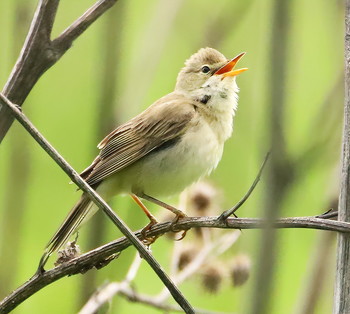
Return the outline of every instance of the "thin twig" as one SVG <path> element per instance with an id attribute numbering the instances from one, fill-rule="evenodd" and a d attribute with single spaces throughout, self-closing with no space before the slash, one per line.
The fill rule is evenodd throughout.
<path id="1" fill-rule="evenodd" d="M 179 306 L 175 305 L 167 304 L 160 302 L 149 296 L 138 293 L 133 289 L 129 286 L 124 283 L 113 282 L 104 287 L 101 291 L 97 291 L 89 301 L 89 303 L 85 305 L 79 313 L 80 314 L 94 314 L 99 309 L 101 304 L 108 302 L 113 296 L 117 294 L 126 298 L 130 301 L 140 303 L 151 306 L 154 309 L 158 309 L 167 312 L 184 312 Z M 194 313 L 203 314 L 225 314 L 220 312 L 214 312 L 197 308 L 196 308 Z"/>
<path id="2" fill-rule="evenodd" d="M 239 202 L 230 209 L 224 212 L 220 215 L 218 219 L 221 221 L 222 221 L 226 220 L 229 216 L 233 215 L 245 202 L 250 196 L 253 191 L 260 180 L 263 170 L 266 164 L 270 154 L 270 152 L 268 152 L 265 157 L 263 162 L 258 173 L 258 174 L 250 188 L 249 188 L 247 192 Z"/>
<path id="3" fill-rule="evenodd" d="M 178 289 L 172 282 L 168 275 L 164 271 L 161 266 L 143 244 L 132 232 L 128 227 L 108 205 L 79 175 L 49 143 L 40 133 L 16 105 L 12 104 L 7 98 L 0 94 L 0 103 L 10 109 L 15 117 L 33 137 L 38 143 L 54 160 L 61 168 L 81 190 L 88 194 L 91 199 L 113 222 L 119 229 L 130 241 L 134 245 L 141 255 L 149 264 L 171 293 L 174 298 L 187 313 L 194 313 L 193 309 L 189 303 Z"/>
<path id="4" fill-rule="evenodd" d="M 123 288 L 119 290 L 119 295 L 126 297 L 128 300 L 132 302 L 136 302 L 151 306 L 153 308 L 154 308 L 168 312 L 168 311 L 177 312 L 183 312 L 181 308 L 179 306 L 175 305 L 168 304 L 161 302 L 158 301 L 153 298 L 146 295 L 140 294 L 129 288 L 128 289 L 124 288 Z M 195 313 L 200 314 L 224 314 L 223 312 L 211 311 L 203 309 L 197 308 L 195 308 Z"/>
<path id="5" fill-rule="evenodd" d="M 188 278 L 194 274 L 206 263 L 214 259 L 219 255 L 223 254 L 227 250 L 235 243 L 241 234 L 241 232 L 237 230 L 228 234 L 226 233 L 216 240 L 204 246 L 203 248 L 185 268 L 178 273 L 172 276 L 173 281 L 178 285 L 182 283 Z M 169 292 L 163 289 L 155 299 L 159 302 L 164 302 L 169 296 Z"/>
<path id="6" fill-rule="evenodd" d="M 96 313 L 105 303 L 109 301 L 117 294 L 123 294 L 130 299 L 130 295 L 125 295 L 125 292 L 128 293 L 132 291 L 134 297 L 133 297 L 132 301 L 153 305 L 157 308 L 162 309 L 168 309 L 169 305 L 165 302 L 169 296 L 169 292 L 165 287 L 157 296 L 143 295 L 139 295 L 135 292 L 131 283 L 135 278 L 141 264 L 141 259 L 137 252 L 125 278 L 122 282 L 114 282 L 99 288 L 97 290 L 88 300 L 79 313 L 80 314 L 89 314 Z M 179 285 L 195 273 L 206 263 L 227 251 L 237 240 L 241 233 L 238 230 L 230 233 L 226 233 L 219 238 L 205 246 L 201 250 L 189 264 L 184 269 L 177 273 L 172 274 L 171 278 L 176 285 Z M 195 313 L 199 313 L 198 308 Z M 199 312 L 203 313 L 203 309 Z"/>
<path id="7" fill-rule="evenodd" d="M 331 209 L 326 212 L 320 215 L 317 215 L 316 218 L 328 219 L 333 218 L 337 218 L 338 216 L 338 210 L 335 210 Z"/>
<path id="8" fill-rule="evenodd" d="M 130 283 L 134 280 L 141 265 L 142 260 L 137 252 L 134 259 L 131 265 L 125 278 L 122 282 L 112 282 L 99 288 L 89 299 L 83 307 L 79 312 L 79 314 L 93 314 L 97 312 L 103 305 L 111 300 L 117 294 L 121 296 L 126 297 L 129 301 L 143 304 L 148 305 L 160 310 L 167 311 L 184 312 L 179 306 L 175 305 L 171 305 L 164 302 L 156 297 L 151 296 L 137 293 Z M 220 312 L 214 312 L 201 309 L 195 308 L 195 312 L 199 314 L 217 314 Z"/>
<path id="9" fill-rule="evenodd" d="M 218 221 L 217 216 L 212 217 L 189 217 L 181 219 L 175 224 L 171 221 L 154 225 L 151 230 L 146 233 L 147 237 L 160 236 L 168 232 L 173 232 L 174 227 L 177 230 L 187 230 L 193 228 L 209 228 L 232 229 L 260 229 L 268 227 L 279 228 L 301 228 L 316 229 L 334 231 L 345 233 L 350 233 L 350 223 L 323 219 L 312 217 L 295 217 L 278 219 L 273 222 L 261 219 L 247 218 L 229 218 L 223 222 Z M 34 276 L 0 302 L 0 314 L 8 312 L 17 306 L 29 297 L 46 286 L 58 280 L 63 277 L 85 272 L 97 265 L 101 265 L 109 257 L 114 254 L 122 251 L 131 245 L 130 241 L 123 237 L 86 253 L 53 269 L 47 271 L 40 276 Z M 135 235 L 141 238 L 141 231 L 136 231 Z"/>

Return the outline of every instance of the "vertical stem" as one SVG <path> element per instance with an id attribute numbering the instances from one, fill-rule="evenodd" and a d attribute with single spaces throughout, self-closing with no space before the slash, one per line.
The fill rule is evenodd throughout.
<path id="1" fill-rule="evenodd" d="M 270 226 L 262 231 L 257 262 L 258 267 L 253 293 L 250 313 L 267 314 L 271 312 L 271 308 L 272 293 L 276 263 L 276 257 L 278 254 L 278 243 L 276 235 L 276 230 L 272 227 L 272 221 L 280 216 L 284 198 L 288 190 L 292 177 L 292 170 L 290 158 L 287 153 L 284 132 L 285 90 L 286 82 L 287 51 L 288 27 L 288 14 L 291 1 L 286 1 L 274 0 L 272 3 L 272 27 L 269 60 L 271 68 L 269 82 L 270 80 L 268 103 L 269 111 L 268 116 L 269 122 L 269 135 L 271 148 L 271 155 L 270 164 L 267 170 L 267 180 L 268 188 L 265 195 L 264 214 L 266 220 L 271 222 Z"/>
<path id="2" fill-rule="evenodd" d="M 344 119 L 342 147 L 342 165 L 340 189 L 339 204 L 338 208 L 340 221 L 350 221 L 350 0 L 346 0 L 345 7 L 345 83 Z M 337 263 L 333 314 L 350 313 L 350 299 L 349 295 L 350 287 L 350 235 L 342 233 L 338 233 Z"/>
<path id="3" fill-rule="evenodd" d="M 335 232 L 323 232 L 318 234 L 315 245 L 315 249 L 311 256 L 312 260 L 308 268 L 307 274 L 302 282 L 299 290 L 298 303 L 294 313 L 305 314 L 317 313 L 317 308 L 319 308 L 325 291 L 324 290 L 327 283 L 327 279 L 334 270 L 328 265 L 331 265 L 334 254 Z"/>
<path id="4" fill-rule="evenodd" d="M 119 102 L 121 106 L 118 115 L 123 120 L 130 116 L 136 115 L 140 109 L 150 88 L 155 76 L 155 70 L 159 63 L 166 43 L 170 37 L 169 33 L 172 31 L 176 17 L 185 1 L 181 0 L 173 1 L 158 1 L 149 2 L 154 4 L 154 12 L 145 26 L 140 36 L 135 43 L 137 48 L 131 57 L 132 62 L 127 76 L 123 78 L 124 82 L 122 91 Z M 137 92 L 135 92 L 135 86 L 137 86 Z M 152 45 L 148 44 L 152 41 Z"/>

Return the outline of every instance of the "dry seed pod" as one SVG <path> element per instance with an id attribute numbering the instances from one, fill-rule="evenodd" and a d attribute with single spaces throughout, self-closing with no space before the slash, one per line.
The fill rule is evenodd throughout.
<path id="1" fill-rule="evenodd" d="M 232 264 L 230 271 L 231 280 L 234 287 L 242 286 L 248 279 L 250 274 L 251 264 L 250 258 L 246 255 L 242 254 L 235 257 Z"/>
<path id="2" fill-rule="evenodd" d="M 220 265 L 216 264 L 212 264 L 205 267 L 202 272 L 201 277 L 202 284 L 204 289 L 208 292 L 213 294 L 217 293 L 220 289 L 223 278 L 223 273 L 222 273 Z"/>
<path id="3" fill-rule="evenodd" d="M 192 186 L 188 192 L 188 204 L 189 208 L 193 211 L 195 215 L 202 216 L 207 215 L 209 211 L 216 207 L 217 202 L 216 201 L 218 194 L 217 190 L 209 183 L 205 182 L 199 182 Z"/>
<path id="4" fill-rule="evenodd" d="M 189 245 L 181 250 L 178 263 L 178 268 L 179 270 L 183 270 L 188 264 L 190 264 L 197 255 L 198 253 L 198 249 L 197 247 L 193 245 Z"/>

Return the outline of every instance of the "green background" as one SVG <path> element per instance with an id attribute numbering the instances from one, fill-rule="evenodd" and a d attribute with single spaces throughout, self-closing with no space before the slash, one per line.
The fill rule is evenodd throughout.
<path id="1" fill-rule="evenodd" d="M 38 82 L 23 105 L 23 111 L 43 134 L 77 171 L 83 170 L 97 154 L 96 143 L 113 127 L 127 120 L 173 89 L 177 74 L 186 59 L 200 48 L 210 46 L 231 57 L 243 51 L 248 52 L 239 65 L 250 68 L 238 80 L 240 98 L 233 137 L 227 142 L 221 163 L 209 179 L 222 194 L 221 210 L 227 209 L 242 197 L 254 179 L 265 154 L 270 148 L 270 96 L 278 87 L 271 85 L 271 77 L 277 72 L 271 59 L 273 40 L 278 46 L 280 38 L 274 38 L 273 19 L 276 2 L 272 0 L 205 0 L 119 0 L 117 4 L 81 36 L 72 47 Z M 286 41 L 283 132 L 286 140 L 287 156 L 292 159 L 295 176 L 284 195 L 281 216 L 303 216 L 316 215 L 326 211 L 337 197 L 341 140 L 343 95 L 343 1 L 288 1 Z M 45 245 L 79 196 L 74 185 L 69 185 L 69 179 L 24 130 L 16 121 L 0 146 L 0 298 L 20 285 L 34 273 Z M 277 231 L 278 242 L 272 298 L 269 313 L 303 313 L 314 290 L 307 287 L 314 282 L 320 290 L 315 299 L 314 313 L 331 313 L 335 263 L 335 236 L 322 231 L 295 229 Z M 123 279 L 134 254 L 134 248 L 129 248 L 118 258 L 102 270 L 62 279 L 43 289 L 19 306 L 14 313 L 76 313 L 96 288 L 104 283 Z M 233 288 L 227 279 L 217 294 L 209 294 L 202 288 L 199 273 L 179 287 L 193 306 L 224 312 L 247 313 L 253 299 L 254 284 L 259 267 L 258 254 L 261 230 L 242 231 L 237 243 L 219 259 L 226 265 L 239 254 L 247 254 L 251 260 L 250 280 L 243 286 Z M 0 84 L 5 84 L 24 41 L 36 4 L 33 0 L 2 0 L 0 4 Z M 121 233 L 99 212 L 80 233 L 80 244 L 84 250 L 119 237 Z M 61 1 L 53 32 L 54 38 L 95 1 Z M 111 205 L 134 231 L 146 225 L 146 219 L 129 197 L 118 196 Z M 238 211 L 239 217 L 264 217 L 264 198 L 271 192 L 264 177 L 247 204 Z M 134 283 L 138 291 L 155 296 L 163 286 L 144 262 Z M 129 302 L 116 296 L 109 305 L 111 313 L 155 313 L 153 308 Z M 152 248 L 154 256 L 168 270 L 174 242 L 162 237 Z M 147 204 L 157 217 L 164 215 L 163 210 Z M 197 241 L 191 230 L 183 243 Z M 166 200 L 177 205 L 178 197 Z M 329 257 L 320 259 L 322 252 Z M 315 276 L 318 267 L 322 268 Z"/>

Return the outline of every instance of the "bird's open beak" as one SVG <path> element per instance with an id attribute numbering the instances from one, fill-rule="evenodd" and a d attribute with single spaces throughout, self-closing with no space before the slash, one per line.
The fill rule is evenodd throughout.
<path id="1" fill-rule="evenodd" d="M 215 72 L 214 75 L 222 75 L 223 79 L 225 77 L 232 76 L 230 77 L 236 76 L 245 71 L 249 69 L 247 68 L 243 68 L 234 70 L 235 65 L 236 65 L 241 58 L 245 55 L 245 52 L 242 52 L 230 61 Z"/>

